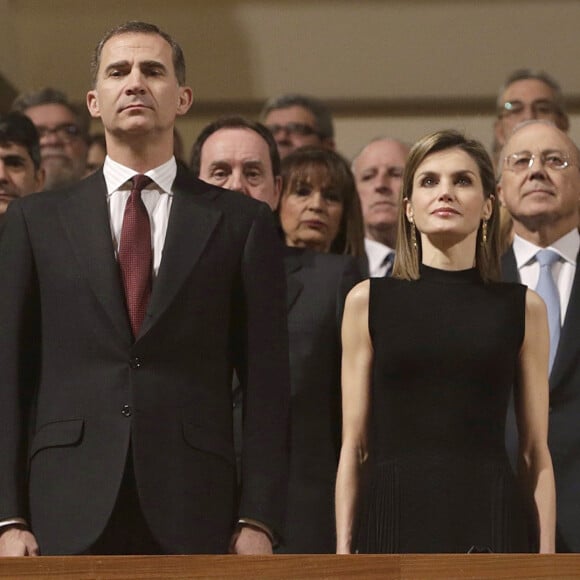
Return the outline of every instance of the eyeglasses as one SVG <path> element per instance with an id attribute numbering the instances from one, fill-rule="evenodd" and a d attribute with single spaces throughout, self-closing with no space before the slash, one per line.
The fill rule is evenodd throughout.
<path id="1" fill-rule="evenodd" d="M 543 166 L 555 170 L 563 170 L 571 165 L 569 154 L 559 151 L 545 151 L 537 155 L 531 153 L 527 151 L 523 151 L 506 156 L 504 161 L 507 169 L 517 173 L 530 169 L 537 158 Z"/>
<path id="2" fill-rule="evenodd" d="M 275 124 L 267 125 L 267 127 L 274 136 L 281 131 L 287 132 L 288 134 L 293 135 L 303 136 L 316 135 L 320 136 L 320 133 L 314 128 L 306 124 L 295 122 L 297 123 L 288 123 L 285 125 Z"/>
<path id="3" fill-rule="evenodd" d="M 62 141 L 66 143 L 73 141 L 75 139 L 80 137 L 81 131 L 77 125 L 70 123 L 64 123 L 56 126 L 52 128 L 41 126 L 36 127 L 40 138 L 53 134 L 59 138 Z"/>
<path id="4" fill-rule="evenodd" d="M 531 108 L 534 118 L 549 118 L 561 113 L 560 107 L 552 101 L 546 100 L 536 100 L 529 104 L 530 109 Z M 505 102 L 499 111 L 499 117 L 516 117 L 523 114 L 527 104 L 518 100 Z"/>

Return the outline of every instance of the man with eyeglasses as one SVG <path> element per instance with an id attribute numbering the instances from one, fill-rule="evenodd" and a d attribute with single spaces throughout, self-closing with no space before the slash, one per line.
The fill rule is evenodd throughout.
<path id="1" fill-rule="evenodd" d="M 497 156 L 514 128 L 523 121 L 534 119 L 544 119 L 552 122 L 563 131 L 567 131 L 569 127 L 569 121 L 564 107 L 563 96 L 559 85 L 554 78 L 545 72 L 528 69 L 517 69 L 510 74 L 500 89 L 497 101 L 497 118 L 494 125 L 494 154 L 497 162 Z"/>
<path id="2" fill-rule="evenodd" d="M 580 180 L 580 155 L 576 146 L 564 132 L 549 121 L 533 120 L 517 126 L 504 147 L 500 157 L 498 193 L 514 222 L 514 241 L 502 260 L 502 274 L 506 281 L 520 282 L 534 289 L 545 301 L 548 314 L 550 342 L 549 374 L 550 402 L 549 442 L 556 479 L 557 501 L 557 552 L 580 552 L 580 430 L 578 426 L 580 418 L 580 272 L 578 265 L 580 246 L 579 224 Z M 508 448 L 515 452 L 518 444 L 513 413 L 508 414 Z"/>
<path id="3" fill-rule="evenodd" d="M 261 115 L 261 120 L 271 131 L 277 144 L 280 157 L 283 158 L 296 149 L 303 146 L 312 145 L 319 146 L 330 149 L 335 149 L 333 120 L 328 107 L 321 101 L 313 97 L 296 94 L 286 94 L 269 99 L 264 106 Z"/>
<path id="4" fill-rule="evenodd" d="M 45 189 L 52 189 L 75 184 L 85 176 L 87 171 L 86 167 L 88 147 L 87 141 L 88 127 L 88 118 L 70 102 L 63 92 L 51 88 L 45 88 L 38 91 L 31 92 L 20 95 L 13 103 L 12 109 L 23 113 L 31 119 L 38 131 L 40 139 L 42 166 L 46 174 Z"/>

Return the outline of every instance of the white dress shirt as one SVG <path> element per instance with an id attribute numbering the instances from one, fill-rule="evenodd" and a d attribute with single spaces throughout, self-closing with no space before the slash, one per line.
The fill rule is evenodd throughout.
<path id="1" fill-rule="evenodd" d="M 393 249 L 386 245 L 365 237 L 364 241 L 366 254 L 368 259 L 369 273 L 370 277 L 385 277 L 387 267 L 384 261 L 389 254 L 394 253 Z"/>
<path id="2" fill-rule="evenodd" d="M 576 261 L 580 246 L 580 235 L 577 229 L 574 229 L 547 248 L 559 254 L 560 260 L 552 266 L 552 274 L 559 292 L 560 300 L 561 324 L 563 324 L 572 289 L 576 268 Z M 521 282 L 530 288 L 535 289 L 539 276 L 540 267 L 534 256 L 541 248 L 515 234 L 513 244 L 513 249 Z"/>
<path id="3" fill-rule="evenodd" d="M 150 222 L 153 254 L 153 274 L 157 275 L 162 256 L 173 195 L 171 190 L 177 173 L 177 166 L 174 156 L 169 161 L 145 173 L 153 182 L 142 191 L 142 198 L 148 213 Z M 126 203 L 131 191 L 131 185 L 130 180 L 137 172 L 116 162 L 107 156 L 104 163 L 103 171 L 107 189 L 107 201 L 109 212 L 112 238 L 116 257 L 118 252 Z"/>

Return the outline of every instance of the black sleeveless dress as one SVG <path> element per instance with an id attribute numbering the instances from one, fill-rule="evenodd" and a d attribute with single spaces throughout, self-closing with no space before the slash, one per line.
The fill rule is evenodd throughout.
<path id="1" fill-rule="evenodd" d="M 497 552 L 529 552 L 525 517 L 519 490 L 508 461 L 504 443 L 505 417 L 525 328 L 525 287 L 519 284 L 484 283 L 475 269 L 452 272 L 421 266 L 421 280 L 407 281 L 390 278 L 370 279 L 369 326 L 374 352 L 372 398 L 370 473 L 363 494 L 356 549 L 362 553 L 464 553 L 472 549 Z"/>

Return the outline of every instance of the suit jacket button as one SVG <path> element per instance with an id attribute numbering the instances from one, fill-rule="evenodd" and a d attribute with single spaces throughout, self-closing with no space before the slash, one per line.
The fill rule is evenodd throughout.
<path id="1" fill-rule="evenodd" d="M 142 359 L 138 357 L 132 357 L 129 362 L 130 362 L 130 368 L 133 369 L 139 369 L 142 365 Z"/>
<path id="2" fill-rule="evenodd" d="M 123 416 L 128 417 L 130 417 L 132 414 L 132 410 L 130 406 L 128 405 L 124 405 L 122 408 L 121 412 Z"/>

